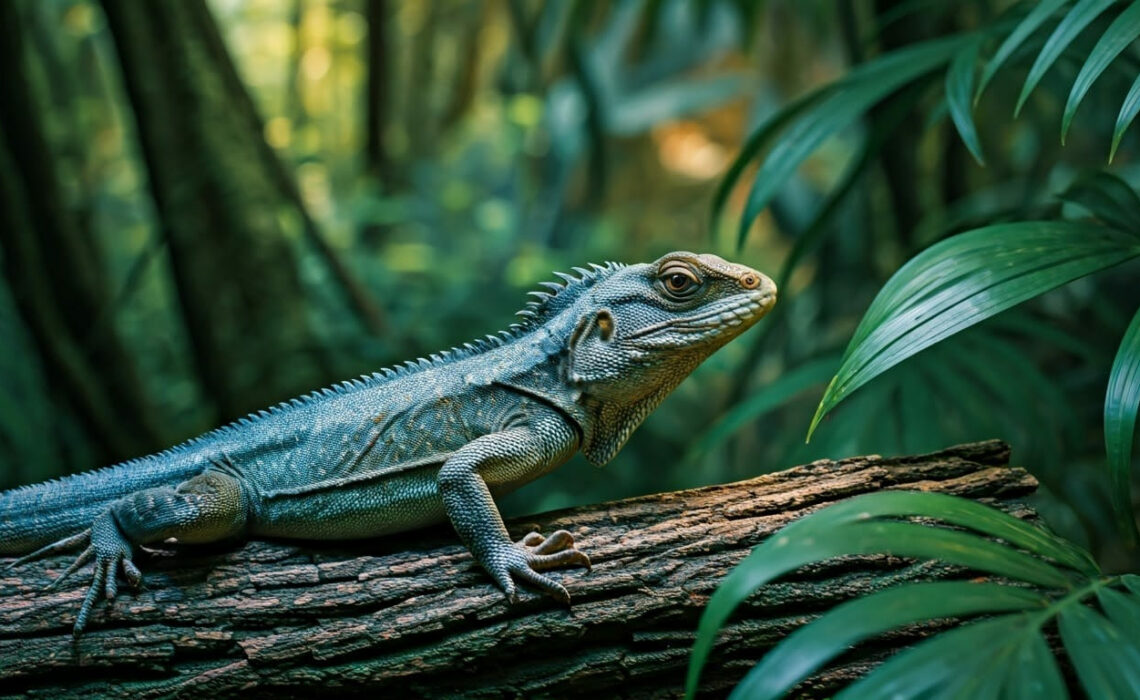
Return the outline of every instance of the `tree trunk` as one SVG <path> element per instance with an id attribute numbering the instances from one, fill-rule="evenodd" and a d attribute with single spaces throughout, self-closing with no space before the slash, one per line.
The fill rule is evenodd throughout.
<path id="1" fill-rule="evenodd" d="M 0 2 L 0 65 L 5 75 L 4 97 L 0 101 L 0 244 L 4 274 L 12 291 L 15 304 L 34 341 L 49 381 L 75 414 L 97 450 L 99 461 L 111 463 L 154 450 L 163 443 L 158 421 L 142 387 L 124 341 L 114 324 L 109 286 L 99 246 L 67 200 L 54 153 L 44 129 L 43 109 L 32 83 L 24 45 L 26 25 L 21 23 L 14 2 Z"/>
<path id="2" fill-rule="evenodd" d="M 84 590 L 76 584 L 45 593 L 41 587 L 70 562 L 65 556 L 6 572 L 0 582 L 0 684 L 4 691 L 57 697 L 86 695 L 271 697 L 284 693 L 419 697 L 450 696 L 513 697 L 589 695 L 643 697 L 678 696 L 699 616 L 710 594 L 733 566 L 770 533 L 806 513 L 852 495 L 883 489 L 920 489 L 989 500 L 1024 518 L 1033 514 L 1014 500 L 1032 493 L 1037 482 L 1022 469 L 1007 466 L 1008 447 L 993 440 L 922 456 L 821 461 L 733 484 L 648 496 L 543 514 L 509 523 L 513 535 L 567 528 L 594 560 L 594 570 L 556 573 L 574 598 L 570 608 L 530 592 L 510 606 L 448 529 L 443 527 L 361 543 L 326 545 L 253 542 L 229 551 L 157 552 L 140 556 L 148 589 L 122 593 L 110 610 L 99 609 L 83 638 L 72 644 L 69 631 Z M 765 588 L 750 600 L 721 634 L 702 679 L 707 694 L 722 695 L 779 639 L 817 613 L 841 601 L 902 582 L 965 573 L 888 557 L 857 557 L 813 567 Z M 822 694 L 860 674 L 886 654 L 922 636 L 919 629 L 866 644 L 800 688 Z"/>
<path id="3" fill-rule="evenodd" d="M 295 252 L 282 222 L 295 208 L 280 192 L 279 174 L 266 167 L 263 138 L 250 115 L 249 98 L 232 77 L 234 71 L 203 0 L 148 2 L 101 0 L 120 61 L 124 85 L 136 119 L 140 148 L 147 170 L 161 228 L 167 242 L 175 286 L 189 334 L 195 365 L 208 396 L 215 401 L 224 421 L 299 391 L 315 382 L 312 351 L 317 345 L 311 330 Z"/>

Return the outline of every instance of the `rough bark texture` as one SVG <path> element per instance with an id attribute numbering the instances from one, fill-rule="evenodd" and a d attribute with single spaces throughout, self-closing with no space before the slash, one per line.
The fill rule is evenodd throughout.
<path id="1" fill-rule="evenodd" d="M 1024 517 L 1032 514 L 1014 500 L 1033 492 L 1037 482 L 1022 469 L 1007 466 L 1008 448 L 997 441 L 955 447 L 932 455 L 887 459 L 871 457 L 819 462 L 733 484 L 655 495 L 543 514 L 510 523 L 512 534 L 568 528 L 594 560 L 594 570 L 557 573 L 574 598 L 569 609 L 532 593 L 510 606 L 446 527 L 366 542 L 332 545 L 252 542 L 242 547 L 143 554 L 137 559 L 148 582 L 145 592 L 124 592 L 109 609 L 99 609 L 88 632 L 74 644 L 69 631 L 84 591 L 76 582 L 50 593 L 40 589 L 70 562 L 64 556 L 0 573 L 0 692 L 59 697 L 129 694 L 134 697 L 191 696 L 367 695 L 373 697 L 469 696 L 488 697 L 578 696 L 668 697 L 678 695 L 700 612 L 719 581 L 754 545 L 788 522 L 837 500 L 878 489 L 922 489 L 990 500 Z M 802 571 L 756 594 L 724 631 L 703 677 L 707 694 L 723 695 L 771 645 L 810 617 L 840 601 L 906 580 L 968 574 L 881 557 L 851 558 Z M 857 649 L 800 690 L 819 695 L 863 672 L 886 653 L 914 639 L 920 629 Z"/>

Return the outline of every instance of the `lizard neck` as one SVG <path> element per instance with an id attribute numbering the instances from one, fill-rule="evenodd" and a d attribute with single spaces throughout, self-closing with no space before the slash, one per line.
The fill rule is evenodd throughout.
<path id="1" fill-rule="evenodd" d="M 548 336 L 534 341 L 533 349 L 537 351 L 546 345 L 546 351 L 533 353 L 542 356 L 541 360 L 530 364 L 525 368 L 495 382 L 545 403 L 562 413 L 577 429 L 581 437 L 580 449 L 587 460 L 598 467 L 611 461 L 639 425 L 683 379 L 686 374 L 679 374 L 675 380 L 658 385 L 646 394 L 625 399 L 608 393 L 604 396 L 591 393 L 589 385 L 577 386 L 568 381 L 566 367 L 567 353 L 553 350 L 558 344 Z"/>

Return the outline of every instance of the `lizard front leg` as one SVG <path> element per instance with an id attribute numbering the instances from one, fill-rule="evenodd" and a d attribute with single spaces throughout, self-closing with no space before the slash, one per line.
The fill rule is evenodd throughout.
<path id="1" fill-rule="evenodd" d="M 171 538 L 190 543 L 200 543 L 218 540 L 241 533 L 247 521 L 248 506 L 240 482 L 232 476 L 218 472 L 208 471 L 173 488 L 167 487 L 151 488 L 132 494 L 112 503 L 94 519 L 89 529 L 49 545 L 14 562 L 12 567 L 43 556 L 83 547 L 82 551 L 73 564 L 50 585 L 55 588 L 90 561 L 94 564 L 93 578 L 76 618 L 73 634 L 79 636 L 87 624 L 90 614 L 101 596 L 111 601 L 117 596 L 119 570 L 131 584 L 138 587 L 142 575 L 132 560 L 135 546 Z"/>
<path id="2" fill-rule="evenodd" d="M 532 585 L 564 602 L 569 603 L 569 594 L 563 586 L 539 571 L 556 567 L 574 565 L 591 566 L 588 557 L 574 547 L 571 533 L 559 531 L 546 538 L 532 532 L 518 543 L 512 542 L 492 497 L 488 482 L 519 484 L 541 475 L 568 459 L 578 447 L 578 433 L 558 414 L 551 411 L 519 425 L 476 439 L 453 454 L 441 468 L 438 476 L 439 488 L 447 515 L 462 540 L 475 558 L 492 577 L 512 602 L 517 599 L 515 579 Z"/>

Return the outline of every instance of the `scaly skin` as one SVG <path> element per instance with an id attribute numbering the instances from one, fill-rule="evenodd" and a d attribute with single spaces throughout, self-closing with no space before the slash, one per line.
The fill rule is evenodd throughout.
<path id="1" fill-rule="evenodd" d="M 650 264 L 597 266 L 565 276 L 520 313 L 525 319 L 501 334 L 281 404 L 156 455 L 60 480 L 0 493 L 0 554 L 27 554 L 10 567 L 52 553 L 80 550 L 80 555 L 54 586 L 91 561 L 94 575 L 73 627 L 76 635 L 82 632 L 99 597 L 115 598 L 119 573 L 136 586 L 142 577 L 131 559 L 135 546 L 170 539 L 191 543 L 250 536 L 280 536 L 308 539 L 368 538 L 449 520 L 471 553 L 513 601 L 518 580 L 568 602 L 566 588 L 540 571 L 590 562 L 564 530 L 545 538 L 533 532 L 517 544 L 511 541 L 492 498 L 551 471 L 580 450 L 595 465 L 607 463 L 655 406 L 709 355 L 759 320 L 775 303 L 776 288 L 765 275 L 714 256 L 676 251 Z"/>

